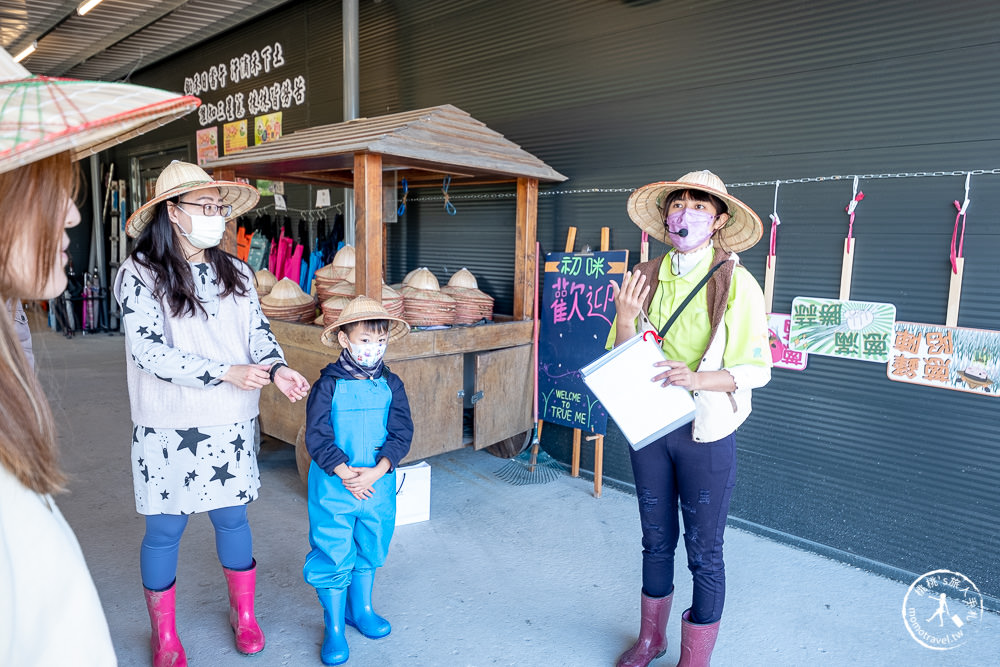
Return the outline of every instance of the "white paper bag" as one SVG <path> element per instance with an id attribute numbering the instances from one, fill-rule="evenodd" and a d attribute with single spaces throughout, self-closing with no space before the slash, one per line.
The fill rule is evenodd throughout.
<path id="1" fill-rule="evenodd" d="M 430 516 L 430 496 L 431 466 L 424 461 L 417 464 L 406 466 L 401 466 L 396 469 L 396 512 L 395 525 L 399 526 L 429 520 Z"/>

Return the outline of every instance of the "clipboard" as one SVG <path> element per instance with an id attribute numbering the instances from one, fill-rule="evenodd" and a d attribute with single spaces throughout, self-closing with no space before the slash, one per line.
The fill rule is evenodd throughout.
<path id="1" fill-rule="evenodd" d="M 653 340 L 645 340 L 639 333 L 579 370 L 581 376 L 588 387 L 601 402 L 635 451 L 694 420 L 695 414 L 695 403 L 689 392 L 681 387 L 651 382 L 651 378 L 663 370 L 653 367 L 654 362 L 665 360 L 661 347 Z"/>

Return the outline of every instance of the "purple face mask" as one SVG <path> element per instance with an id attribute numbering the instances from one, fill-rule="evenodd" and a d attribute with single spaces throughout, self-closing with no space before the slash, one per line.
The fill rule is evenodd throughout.
<path id="1" fill-rule="evenodd" d="M 695 209 L 686 208 L 670 214 L 666 219 L 667 234 L 671 244 L 680 252 L 688 252 L 704 244 L 712 235 L 713 231 L 712 226 L 716 218 L 712 213 Z"/>

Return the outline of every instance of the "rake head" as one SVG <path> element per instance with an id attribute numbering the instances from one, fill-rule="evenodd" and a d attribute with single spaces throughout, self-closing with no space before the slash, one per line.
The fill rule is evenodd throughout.
<path id="1" fill-rule="evenodd" d="M 540 449 L 533 462 L 531 447 L 517 456 L 509 460 L 499 469 L 495 473 L 498 478 L 513 485 L 541 484 L 553 481 L 564 474 L 564 467 L 556 460 Z"/>

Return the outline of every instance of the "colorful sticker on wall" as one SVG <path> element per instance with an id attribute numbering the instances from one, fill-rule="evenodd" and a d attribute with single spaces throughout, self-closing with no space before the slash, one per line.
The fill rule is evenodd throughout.
<path id="1" fill-rule="evenodd" d="M 888 362 L 895 317 L 895 305 L 887 303 L 796 297 L 793 301 L 789 339 L 790 346 L 793 350 L 815 354 L 882 363 Z"/>
<path id="2" fill-rule="evenodd" d="M 196 131 L 197 164 L 201 165 L 214 160 L 218 158 L 218 130 L 217 126 L 207 128 Z"/>
<path id="3" fill-rule="evenodd" d="M 255 117 L 254 122 L 254 131 L 255 145 L 263 144 L 269 141 L 274 141 L 282 136 L 282 112 L 278 112 Z"/>
<path id="4" fill-rule="evenodd" d="M 789 337 L 791 325 L 791 316 L 786 314 L 768 313 L 769 341 L 773 367 L 800 371 L 806 368 L 809 354 L 789 348 Z"/>
<path id="5" fill-rule="evenodd" d="M 946 327 L 937 325 L 903 322 L 896 322 L 890 361 L 887 365 L 887 375 L 890 380 L 1000 397 L 1000 331 Z"/>
<path id="6" fill-rule="evenodd" d="M 229 155 L 246 149 L 248 145 L 247 128 L 247 120 L 245 119 L 230 123 L 226 123 L 223 127 L 223 146 L 225 155 Z"/>

